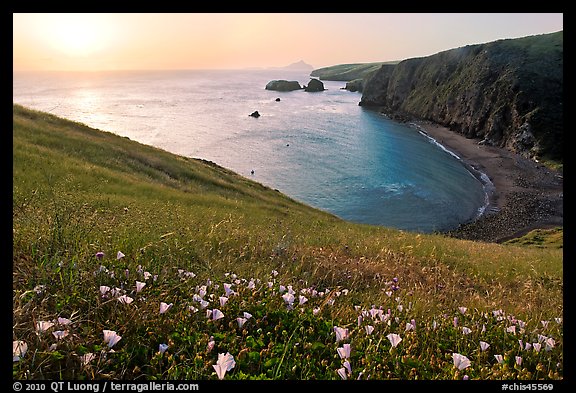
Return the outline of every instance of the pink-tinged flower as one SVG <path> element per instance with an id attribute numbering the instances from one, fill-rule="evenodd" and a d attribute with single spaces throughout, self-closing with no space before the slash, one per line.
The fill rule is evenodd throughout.
<path id="1" fill-rule="evenodd" d="M 137 293 L 141 292 L 144 287 L 147 284 L 144 282 L 136 281 L 136 293 Z"/>
<path id="2" fill-rule="evenodd" d="M 160 344 L 159 345 L 159 350 L 160 354 L 164 354 L 167 349 L 168 349 L 168 345 L 163 343 L 162 343 Z"/>
<path id="3" fill-rule="evenodd" d="M 519 356 L 515 356 L 515 361 L 518 366 L 521 366 L 522 362 L 522 357 Z"/>
<path id="4" fill-rule="evenodd" d="M 457 353 L 453 353 L 452 358 L 453 356 L 453 360 L 454 366 L 459 369 L 457 370 L 462 370 L 470 366 L 470 360 L 465 356 Z"/>
<path id="5" fill-rule="evenodd" d="M 231 370 L 235 366 L 235 362 L 233 356 L 228 352 L 225 354 L 222 353 L 218 354 L 218 358 L 217 363 L 213 366 L 216 372 L 219 379 L 222 380 L 224 377 L 226 372 Z"/>
<path id="6" fill-rule="evenodd" d="M 548 337 L 540 334 L 538 334 L 538 342 L 540 342 L 541 343 L 546 341 Z"/>
<path id="7" fill-rule="evenodd" d="M 467 308 L 465 307 L 458 307 L 458 311 L 459 310 L 461 314 L 465 314 L 467 310 Z"/>
<path id="8" fill-rule="evenodd" d="M 545 350 L 548 351 L 552 350 L 552 347 L 553 349 L 555 345 L 555 341 L 554 339 L 550 337 L 545 342 Z"/>
<path id="9" fill-rule="evenodd" d="M 453 320 L 453 326 L 456 327 L 458 326 L 458 317 L 454 317 Z"/>
<path id="10" fill-rule="evenodd" d="M 224 318 L 224 314 L 218 309 L 213 309 L 212 312 L 212 320 L 217 320 L 223 318 Z"/>
<path id="11" fill-rule="evenodd" d="M 347 360 L 345 361 L 344 361 L 343 365 L 346 369 L 348 371 L 348 375 L 351 375 L 352 374 L 351 365 L 349 361 Z"/>
<path id="12" fill-rule="evenodd" d="M 281 293 L 285 292 L 286 288 L 285 286 L 281 285 L 279 285 L 279 293 Z"/>
<path id="13" fill-rule="evenodd" d="M 225 283 L 223 285 L 225 292 L 226 296 L 230 296 L 234 291 L 231 289 L 232 285 L 233 284 Z"/>
<path id="14" fill-rule="evenodd" d="M 237 320 L 239 327 L 240 328 L 242 328 L 245 323 L 247 320 L 248 319 L 241 317 L 239 317 L 235 320 Z"/>
<path id="15" fill-rule="evenodd" d="M 386 291 L 385 294 L 389 297 L 391 297 L 393 293 L 392 291 Z"/>
<path id="16" fill-rule="evenodd" d="M 411 323 L 408 323 L 407 321 L 405 331 L 414 330 L 415 330 L 415 326 Z"/>
<path id="17" fill-rule="evenodd" d="M 370 325 L 366 325 L 365 328 L 367 334 L 370 335 L 371 335 L 374 330 L 374 327 Z"/>
<path id="18" fill-rule="evenodd" d="M 273 277 L 276 277 L 279 273 L 275 270 L 274 269 L 271 273 Z"/>
<path id="19" fill-rule="evenodd" d="M 125 258 L 125 254 L 124 254 L 120 251 L 118 251 L 117 254 L 117 260 L 119 260 L 123 258 L 124 256 Z"/>
<path id="20" fill-rule="evenodd" d="M 468 375 L 464 375 L 463 378 L 463 380 L 469 380 L 469 376 Z"/>
<path id="21" fill-rule="evenodd" d="M 121 303 L 124 304 L 128 304 L 132 303 L 134 299 L 128 296 L 124 295 L 121 296 L 116 299 Z"/>
<path id="22" fill-rule="evenodd" d="M 251 318 L 252 318 L 252 314 L 251 314 L 247 312 L 243 312 L 244 319 L 245 317 L 247 320 Z"/>
<path id="23" fill-rule="evenodd" d="M 36 329 L 37 333 L 43 333 L 45 332 L 53 326 L 54 326 L 54 323 L 53 322 L 45 321 L 39 321 L 37 322 L 36 323 Z"/>
<path id="24" fill-rule="evenodd" d="M 195 313 L 199 310 L 199 309 L 193 306 L 189 306 L 188 309 L 190 312 Z"/>
<path id="25" fill-rule="evenodd" d="M 317 315 L 320 311 L 320 308 L 319 307 L 315 307 L 313 310 L 313 315 Z"/>
<path id="26" fill-rule="evenodd" d="M 219 297 L 220 306 L 224 306 L 228 300 L 228 297 L 220 296 L 222 297 Z"/>
<path id="27" fill-rule="evenodd" d="M 528 343 L 525 343 L 525 348 L 523 349 L 527 351 L 530 350 L 532 348 L 532 344 Z"/>
<path id="28" fill-rule="evenodd" d="M 335 326 L 334 325 L 334 329 L 336 336 L 336 342 L 342 341 L 347 339 L 349 335 L 349 331 L 347 328 L 343 328 Z"/>
<path id="29" fill-rule="evenodd" d="M 290 306 L 292 306 L 294 301 L 294 295 L 290 293 L 285 293 L 282 297 L 287 305 Z"/>
<path id="30" fill-rule="evenodd" d="M 104 252 L 100 251 L 95 254 L 96 258 L 101 259 L 104 257 Z"/>
<path id="31" fill-rule="evenodd" d="M 93 360 L 96 356 L 94 353 L 87 353 L 79 357 L 82 365 L 85 366 Z"/>
<path id="32" fill-rule="evenodd" d="M 60 317 L 58 317 L 56 321 L 57 324 L 65 326 L 66 325 L 68 325 L 72 323 L 72 321 L 66 318 Z"/>
<path id="33" fill-rule="evenodd" d="M 514 334 L 516 334 L 516 326 L 514 325 L 512 325 L 506 328 L 506 332 Z"/>
<path id="34" fill-rule="evenodd" d="M 162 314 L 168 311 L 173 305 L 173 303 L 168 304 L 164 302 L 161 302 L 160 305 L 160 311 L 159 309 L 160 314 Z"/>
<path id="35" fill-rule="evenodd" d="M 534 351 L 538 353 L 539 352 L 541 348 L 541 344 L 539 343 L 533 343 L 533 345 L 532 346 Z"/>
<path id="36" fill-rule="evenodd" d="M 120 341 L 122 337 L 115 332 L 116 331 L 107 330 L 103 330 L 104 340 L 104 342 L 109 346 L 107 347 L 111 348 Z"/>
<path id="37" fill-rule="evenodd" d="M 59 330 L 57 331 L 55 331 L 52 333 L 57 340 L 60 340 L 67 336 L 68 336 L 69 332 L 65 330 L 66 331 Z"/>
<path id="38" fill-rule="evenodd" d="M 337 352 L 341 359 L 348 359 L 350 358 L 350 354 L 351 348 L 350 344 L 343 344 L 343 347 L 341 347 L 337 348 Z"/>
<path id="39" fill-rule="evenodd" d="M 338 368 L 337 372 L 341 379 L 346 380 L 347 380 L 346 370 L 347 369 L 343 367 L 339 369 Z"/>
<path id="40" fill-rule="evenodd" d="M 395 348 L 402 340 L 402 339 L 399 335 L 394 333 L 391 333 L 386 336 L 389 340 L 393 348 Z"/>
<path id="41" fill-rule="evenodd" d="M 480 341 L 480 345 L 481 351 L 486 351 L 490 345 L 487 343 L 483 341 Z"/>
<path id="42" fill-rule="evenodd" d="M 399 304 L 397 307 L 398 311 L 401 312 L 403 311 L 403 305 Z"/>
<path id="43" fill-rule="evenodd" d="M 521 320 L 517 320 L 517 324 L 520 329 L 524 329 L 526 325 L 526 322 L 525 322 Z"/>
<path id="44" fill-rule="evenodd" d="M 305 304 L 308 300 L 305 296 L 301 295 L 299 297 L 299 305 L 301 305 Z"/>
<path id="45" fill-rule="evenodd" d="M 247 289 L 255 289 L 255 284 L 254 280 L 250 280 L 250 281 L 247 286 Z"/>
<path id="46" fill-rule="evenodd" d="M 207 345 L 207 350 L 208 352 L 212 351 L 213 347 L 214 349 L 215 343 L 213 336 L 212 337 L 211 335 L 210 340 Z"/>
<path id="47" fill-rule="evenodd" d="M 103 285 L 99 287 L 99 290 L 102 296 L 104 296 L 112 289 L 108 286 Z"/>
<path id="48" fill-rule="evenodd" d="M 499 355 L 494 355 L 494 356 L 499 364 L 502 364 L 503 362 L 503 356 L 498 354 Z"/>
<path id="49" fill-rule="evenodd" d="M 437 322 L 434 320 L 432 324 L 432 328 L 434 331 L 437 327 Z"/>
<path id="50" fill-rule="evenodd" d="M 19 340 L 15 340 L 17 341 L 13 341 L 13 362 L 20 361 L 26 353 L 28 349 L 28 346 L 26 342 Z"/>
<path id="51" fill-rule="evenodd" d="M 464 335 L 467 335 L 471 333 L 472 332 L 471 329 L 470 329 L 467 327 L 462 327 L 462 331 Z"/>
<path id="52" fill-rule="evenodd" d="M 544 328 L 547 328 L 549 323 L 549 321 L 545 320 L 547 321 L 540 321 Z"/>
<path id="53" fill-rule="evenodd" d="M 143 274 L 145 280 L 147 280 L 152 277 L 152 274 L 146 271 Z"/>
<path id="54" fill-rule="evenodd" d="M 561 324 L 562 323 L 562 319 L 561 317 L 558 317 L 554 318 L 554 319 L 557 324 Z"/>
<path id="55" fill-rule="evenodd" d="M 209 304 L 209 302 L 205 300 L 202 300 L 202 298 L 199 302 L 201 309 L 205 309 Z"/>

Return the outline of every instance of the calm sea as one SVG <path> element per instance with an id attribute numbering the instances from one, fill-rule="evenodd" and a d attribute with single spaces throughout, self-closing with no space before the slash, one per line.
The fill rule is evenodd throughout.
<path id="1" fill-rule="evenodd" d="M 344 82 L 324 81 L 326 91 L 313 93 L 303 91 L 279 92 L 265 90 L 265 85 L 272 79 L 298 80 L 302 86 L 310 80 L 308 72 L 280 70 L 222 70 L 196 71 L 133 71 L 93 73 L 13 73 L 13 102 L 70 119 L 184 156 L 209 160 L 284 193 L 293 198 L 351 221 L 386 226 L 427 233 L 451 229 L 478 216 L 483 210 L 486 199 L 482 184 L 452 155 L 411 127 L 389 120 L 376 112 L 359 106 L 360 94 L 343 90 Z M 248 116 L 254 111 L 261 113 L 259 118 Z"/>

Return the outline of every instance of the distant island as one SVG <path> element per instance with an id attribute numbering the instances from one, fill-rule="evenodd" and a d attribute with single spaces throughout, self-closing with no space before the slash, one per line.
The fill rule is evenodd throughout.
<path id="1" fill-rule="evenodd" d="M 305 71 L 313 71 L 314 67 L 311 65 L 307 63 L 302 60 L 299 61 L 282 67 L 269 67 L 265 68 L 270 70 L 275 69 L 284 70 Z"/>

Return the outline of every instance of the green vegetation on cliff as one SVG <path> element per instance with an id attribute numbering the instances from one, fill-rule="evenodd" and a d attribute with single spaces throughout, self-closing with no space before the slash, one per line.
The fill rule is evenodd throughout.
<path id="1" fill-rule="evenodd" d="M 13 111 L 13 377 L 17 379 L 330 379 L 461 379 L 466 375 L 471 379 L 563 379 L 563 281 L 562 250 L 475 242 L 349 223 L 294 201 L 284 195 L 209 162 L 178 156 L 119 136 L 15 105 Z M 235 363 L 221 363 L 232 355 Z"/>
<path id="2" fill-rule="evenodd" d="M 554 33 L 514 39 L 502 40 L 448 50 L 426 57 L 405 60 L 392 67 L 382 67 L 364 85 L 363 94 L 360 105 L 377 106 L 391 115 L 407 118 L 412 117 L 434 121 L 462 134 L 527 155 L 562 162 L 563 142 L 563 31 Z"/>
<path id="3" fill-rule="evenodd" d="M 375 62 L 371 63 L 363 63 L 343 64 L 320 68 L 312 71 L 311 76 L 316 77 L 322 80 L 341 81 L 351 81 L 357 79 L 362 79 L 378 70 L 383 64 L 395 64 L 398 62 Z"/>

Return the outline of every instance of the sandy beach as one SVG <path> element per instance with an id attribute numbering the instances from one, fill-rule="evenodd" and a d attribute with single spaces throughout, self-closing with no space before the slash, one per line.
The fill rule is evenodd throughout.
<path id="1" fill-rule="evenodd" d="M 500 242 L 523 235 L 533 229 L 563 226 L 563 178 L 561 173 L 551 170 L 540 164 L 502 148 L 478 144 L 478 140 L 467 138 L 442 126 L 423 121 L 413 121 L 411 123 L 461 158 L 464 163 L 473 169 L 487 175 L 493 186 L 489 193 L 489 204 L 485 212 L 479 219 L 461 226 L 448 234 L 457 238 L 493 242 Z"/>

